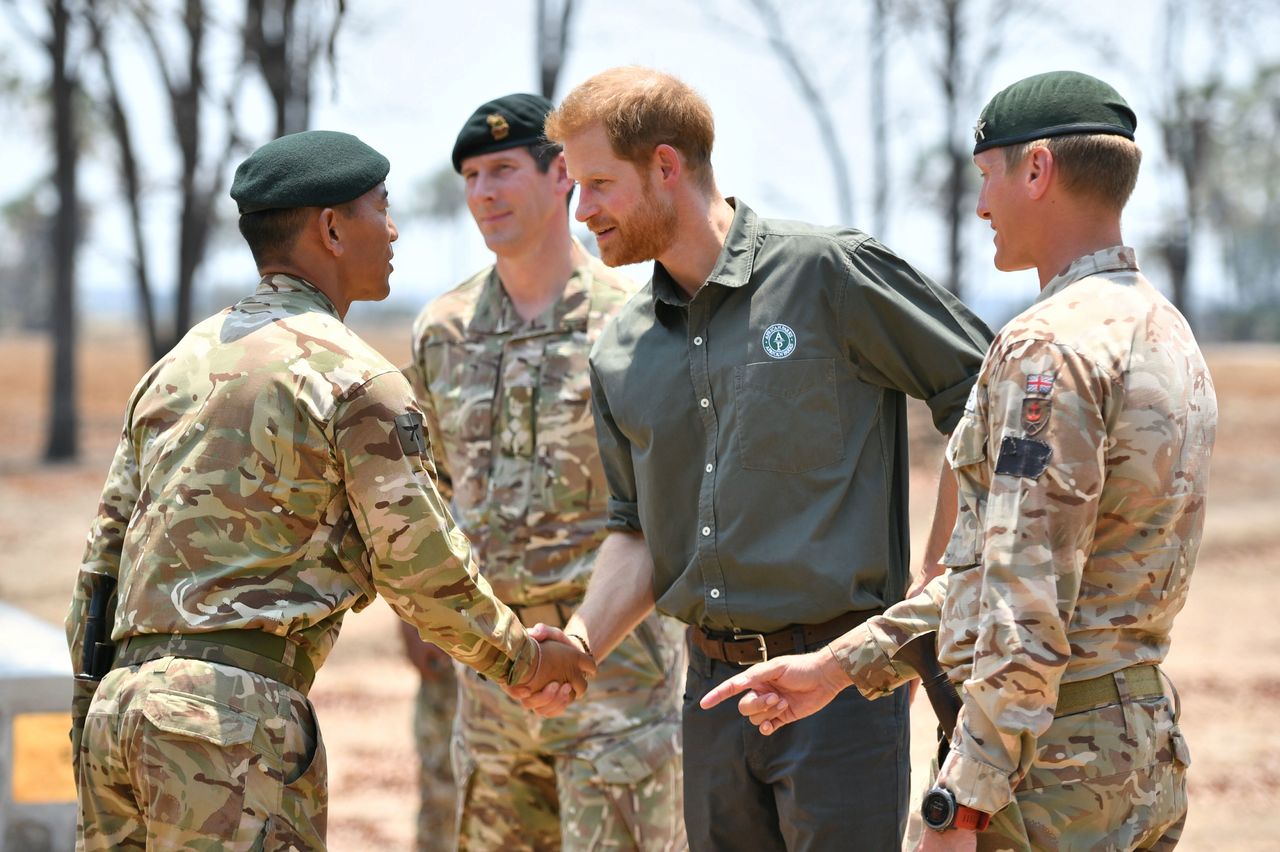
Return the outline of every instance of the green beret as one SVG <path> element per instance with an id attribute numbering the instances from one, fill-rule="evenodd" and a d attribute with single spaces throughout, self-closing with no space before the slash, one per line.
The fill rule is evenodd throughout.
<path id="1" fill-rule="evenodd" d="M 387 158 L 352 135 L 335 131 L 312 130 L 282 136 L 260 147 L 237 167 L 230 191 L 242 215 L 263 210 L 304 207 L 329 207 L 356 199 L 384 181 L 390 166 Z"/>
<path id="2" fill-rule="evenodd" d="M 1018 81 L 995 95 L 982 111 L 974 129 L 975 143 L 974 154 L 991 148 L 1013 145 L 1055 136 L 1077 134 L 1113 134 L 1133 140 L 1137 117 L 1122 96 L 1107 83 L 1088 75 L 1070 71 L 1057 71 L 1034 76 Z"/>
<path id="3" fill-rule="evenodd" d="M 553 108 L 552 103 L 538 94 L 515 93 L 487 102 L 478 108 L 465 123 L 458 135 L 452 153 L 452 163 L 455 170 L 461 174 L 461 163 L 466 158 L 516 147 L 527 146 L 543 143 L 545 118 Z"/>

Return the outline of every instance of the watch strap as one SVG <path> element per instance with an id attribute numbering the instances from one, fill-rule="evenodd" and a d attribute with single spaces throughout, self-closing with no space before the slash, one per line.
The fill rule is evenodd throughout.
<path id="1" fill-rule="evenodd" d="M 952 826 L 957 829 L 981 831 L 987 829 L 991 820 L 991 815 L 964 805 L 957 804 Z"/>

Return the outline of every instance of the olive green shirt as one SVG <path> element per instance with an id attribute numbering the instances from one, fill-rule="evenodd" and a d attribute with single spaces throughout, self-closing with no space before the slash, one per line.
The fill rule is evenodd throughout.
<path id="1" fill-rule="evenodd" d="M 598 440 L 609 486 L 609 529 L 643 532 L 655 563 L 654 593 L 659 611 L 712 630 L 774 631 L 790 624 L 819 624 L 848 611 L 884 607 L 902 598 L 908 574 L 906 393 L 928 403 L 937 429 L 947 434 L 959 420 L 990 340 L 990 331 L 961 303 L 863 232 L 758 218 L 745 204 L 733 202 L 736 214 L 713 272 L 690 300 L 658 263 L 651 280 L 606 329 L 590 354 Z"/>

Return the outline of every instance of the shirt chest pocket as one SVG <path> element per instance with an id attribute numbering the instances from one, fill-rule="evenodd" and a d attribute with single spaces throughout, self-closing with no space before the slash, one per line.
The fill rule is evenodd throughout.
<path id="1" fill-rule="evenodd" d="M 845 452 L 836 380 L 836 366 L 833 358 L 748 364 L 735 368 L 736 435 L 742 468 L 785 473 L 802 473 L 841 461 Z"/>

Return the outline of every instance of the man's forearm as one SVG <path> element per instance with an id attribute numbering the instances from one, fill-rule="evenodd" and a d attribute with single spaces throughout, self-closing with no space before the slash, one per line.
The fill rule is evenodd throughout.
<path id="1" fill-rule="evenodd" d="M 597 662 L 602 661 L 654 608 L 653 583 L 654 565 L 646 542 L 642 534 L 612 532 L 603 542 L 597 554 L 591 580 L 583 602 L 565 627 L 565 633 L 585 640 Z"/>
<path id="2" fill-rule="evenodd" d="M 958 509 L 958 498 L 957 483 L 954 472 L 944 458 L 942 462 L 933 520 L 925 547 L 921 574 L 912 584 L 908 596 L 921 589 L 933 579 L 942 573 L 943 567 L 940 563 L 949 541 L 956 521 Z"/>

